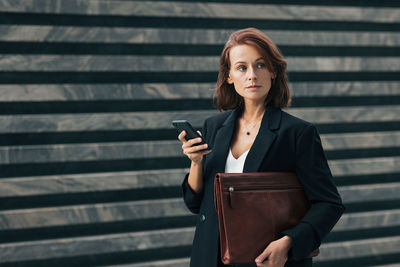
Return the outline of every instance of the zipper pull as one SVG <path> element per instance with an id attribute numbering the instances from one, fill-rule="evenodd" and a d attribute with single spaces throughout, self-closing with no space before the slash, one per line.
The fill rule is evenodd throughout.
<path id="1" fill-rule="evenodd" d="M 229 203 L 231 208 L 233 208 L 233 195 L 234 189 L 232 186 L 228 188 L 229 194 Z"/>

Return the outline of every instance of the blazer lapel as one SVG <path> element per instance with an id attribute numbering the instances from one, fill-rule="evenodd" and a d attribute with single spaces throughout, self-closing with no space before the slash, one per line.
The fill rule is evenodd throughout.
<path id="1" fill-rule="evenodd" d="M 235 127 L 236 118 L 240 114 L 241 110 L 240 108 L 235 108 L 232 112 L 227 118 L 218 130 L 215 139 L 213 151 L 215 151 L 215 156 L 214 154 L 211 160 L 215 161 L 213 165 L 215 166 L 215 173 L 223 173 L 225 170 L 226 159 L 228 154 L 231 141 Z"/>
<path id="2" fill-rule="evenodd" d="M 263 117 L 259 131 L 253 144 L 246 158 L 244 166 L 243 172 L 257 172 L 270 147 L 273 143 L 277 136 L 277 135 L 273 130 L 279 129 L 281 118 L 281 110 L 269 105 Z M 214 146 L 212 150 L 215 151 L 210 159 L 213 163 L 215 173 L 223 173 L 225 170 L 226 159 L 228 154 L 230 145 L 235 127 L 236 120 L 242 111 L 240 108 L 235 108 L 218 130 L 215 139 Z"/>
<path id="3" fill-rule="evenodd" d="M 255 140 L 246 158 L 244 166 L 243 172 L 257 172 L 269 149 L 275 140 L 277 135 L 273 130 L 279 129 L 281 118 L 281 110 L 270 105 L 267 108 L 262 120 L 260 128 Z"/>

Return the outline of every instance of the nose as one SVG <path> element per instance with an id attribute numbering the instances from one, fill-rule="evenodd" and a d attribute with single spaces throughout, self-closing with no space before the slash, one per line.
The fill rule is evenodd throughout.
<path id="1" fill-rule="evenodd" d="M 253 81 L 251 80 L 256 80 L 257 78 L 256 72 L 253 66 L 250 66 L 248 69 L 248 80 Z"/>

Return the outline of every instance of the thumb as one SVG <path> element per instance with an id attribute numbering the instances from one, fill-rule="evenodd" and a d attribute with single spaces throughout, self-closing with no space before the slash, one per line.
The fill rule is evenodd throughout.
<path id="1" fill-rule="evenodd" d="M 263 262 L 270 256 L 271 252 L 268 246 L 267 247 L 255 260 L 256 263 L 261 263 Z"/>
<path id="2" fill-rule="evenodd" d="M 201 137 L 202 135 L 200 131 L 196 131 L 200 134 Z"/>

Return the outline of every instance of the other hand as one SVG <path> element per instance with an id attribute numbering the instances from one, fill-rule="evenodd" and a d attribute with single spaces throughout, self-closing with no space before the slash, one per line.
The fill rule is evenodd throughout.
<path id="1" fill-rule="evenodd" d="M 255 259 L 257 266 L 262 267 L 283 267 L 288 259 L 288 252 L 291 246 L 292 241 L 289 236 L 285 236 L 281 238 L 270 243 L 262 253 Z"/>

